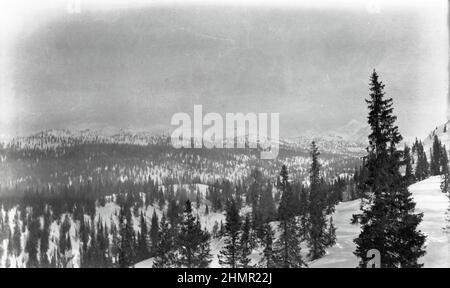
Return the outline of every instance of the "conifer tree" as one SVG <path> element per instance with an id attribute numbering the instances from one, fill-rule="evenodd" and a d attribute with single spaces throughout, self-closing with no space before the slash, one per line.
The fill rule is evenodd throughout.
<path id="1" fill-rule="evenodd" d="M 82 257 L 81 258 L 81 266 L 84 267 L 89 267 L 88 253 L 89 235 L 89 223 L 85 222 L 84 217 L 80 221 L 79 235 L 80 239 L 80 249 Z"/>
<path id="2" fill-rule="evenodd" d="M 135 246 L 135 232 L 133 227 L 133 223 L 131 210 L 129 205 L 125 205 L 121 210 L 120 217 L 120 237 L 119 260 L 119 266 L 122 268 L 128 268 L 134 264 L 136 255 Z"/>
<path id="3" fill-rule="evenodd" d="M 141 260 L 147 259 L 149 257 L 148 240 L 147 238 L 148 236 L 147 224 L 143 213 L 141 210 L 140 217 L 140 228 L 138 240 L 138 259 Z"/>
<path id="4" fill-rule="evenodd" d="M 412 168 L 412 161 L 411 157 L 410 148 L 406 145 L 405 144 L 403 155 L 403 159 L 405 167 L 405 171 L 404 180 L 406 183 L 406 185 L 411 185 L 413 182 L 414 184 L 414 176 Z"/>
<path id="5" fill-rule="evenodd" d="M 65 216 L 60 228 L 59 243 L 59 264 L 60 264 L 62 268 L 66 268 L 69 263 L 72 259 L 73 257 L 72 250 L 72 246 L 70 234 L 71 223 L 70 219 L 68 215 L 65 215 Z"/>
<path id="6" fill-rule="evenodd" d="M 420 181 L 423 180 L 428 177 L 429 173 L 429 165 L 428 163 L 426 154 L 423 147 L 423 144 L 419 141 L 416 146 L 417 160 L 416 168 L 415 173 L 415 178 Z"/>
<path id="7" fill-rule="evenodd" d="M 219 225 L 217 221 L 215 221 L 213 226 L 212 233 L 212 237 L 215 238 L 218 236 L 219 229 Z"/>
<path id="8" fill-rule="evenodd" d="M 280 174 L 278 186 L 282 193 L 281 199 L 278 211 L 281 233 L 275 244 L 276 257 L 277 261 L 276 266 L 283 268 L 298 268 L 306 265 L 302 258 L 301 253 L 300 241 L 301 237 L 295 216 L 296 212 L 295 202 L 295 198 L 289 183 L 287 167 L 283 164 Z"/>
<path id="9" fill-rule="evenodd" d="M 160 222 L 160 226 L 158 234 L 158 245 L 157 245 L 154 257 L 153 267 L 157 268 L 161 268 L 172 267 L 175 262 L 175 256 L 173 252 L 174 242 L 173 236 L 167 220 L 164 213 Z"/>
<path id="10" fill-rule="evenodd" d="M 396 116 L 393 115 L 392 98 L 384 98 L 384 85 L 379 79 L 377 73 L 373 71 L 370 81 L 370 99 L 366 100 L 369 110 L 368 122 L 371 128 L 366 165 L 369 173 L 367 183 L 371 193 L 361 207 L 362 213 L 354 216 L 361 225 L 361 233 L 354 241 L 357 247 L 354 253 L 360 260 L 360 267 L 366 267 L 368 261 L 367 252 L 371 249 L 377 249 L 381 256 L 381 267 L 421 267 L 417 260 L 426 253 L 423 249 L 425 237 L 417 228 L 422 219 L 422 214 L 414 214 L 415 204 L 403 178 L 400 172 L 402 153 L 395 148 L 402 139 L 397 126 L 395 126 Z"/>
<path id="11" fill-rule="evenodd" d="M 99 243 L 98 243 L 95 231 L 95 225 L 92 225 L 92 229 L 89 232 L 89 245 L 87 251 L 87 253 L 84 258 L 84 266 L 87 267 L 93 268 L 98 267 L 102 267 L 101 264 L 101 257 L 99 249 Z M 97 235 L 99 234 L 98 232 Z"/>
<path id="12" fill-rule="evenodd" d="M 315 260 L 325 255 L 325 250 L 330 242 L 329 239 L 333 235 L 327 235 L 327 221 L 325 215 L 327 207 L 327 198 L 325 193 L 325 189 L 323 181 L 320 177 L 320 164 L 318 158 L 320 154 L 314 140 L 311 145 L 311 159 L 312 159 L 310 171 L 310 201 L 311 205 L 309 205 L 309 237 L 307 238 L 309 250 L 308 256 L 311 260 Z"/>
<path id="13" fill-rule="evenodd" d="M 448 156 L 447 152 L 446 147 L 445 145 L 442 145 L 440 151 L 440 157 L 439 162 L 440 170 L 441 174 L 445 175 L 446 172 L 448 172 Z"/>
<path id="14" fill-rule="evenodd" d="M 432 148 L 430 155 L 431 155 L 430 164 L 430 172 L 432 176 L 440 175 L 440 161 L 442 153 L 441 152 L 441 144 L 439 140 L 437 135 L 434 135 L 433 143 Z"/>
<path id="15" fill-rule="evenodd" d="M 49 248 L 50 234 L 50 227 L 52 220 L 51 215 L 49 211 L 45 211 L 44 215 L 43 220 L 44 221 L 42 231 L 40 237 L 40 252 L 41 266 L 45 268 L 49 266 L 50 262 L 47 253 Z"/>
<path id="16" fill-rule="evenodd" d="M 39 234 L 40 220 L 34 215 L 34 211 L 31 211 L 28 217 L 28 237 L 25 247 L 25 251 L 28 255 L 27 267 L 31 268 L 35 268 L 39 267 L 38 256 Z"/>
<path id="17" fill-rule="evenodd" d="M 239 262 L 238 266 L 243 268 L 247 268 L 249 267 L 250 259 L 248 258 L 251 253 L 254 246 L 252 242 L 254 242 L 252 238 L 251 231 L 251 224 L 249 214 L 246 214 L 245 217 L 244 221 L 242 224 L 242 232 L 241 234 L 239 246 L 240 246 L 240 250 L 238 262 Z"/>
<path id="18" fill-rule="evenodd" d="M 217 235 L 218 237 L 222 237 L 225 233 L 225 224 L 224 226 L 222 219 L 220 222 L 218 234 Z"/>
<path id="19" fill-rule="evenodd" d="M 259 207 L 260 213 L 261 211 L 262 222 L 265 223 L 272 221 L 276 219 L 277 213 L 275 203 L 272 192 L 272 185 L 269 181 L 263 190 L 262 193 L 260 200 Z"/>
<path id="20" fill-rule="evenodd" d="M 97 251 L 98 257 L 98 261 L 99 267 L 110 267 L 112 263 L 111 262 L 109 255 L 109 249 L 108 231 L 107 226 L 103 224 L 103 222 L 100 217 L 97 224 L 97 226 L 96 243 L 98 252 Z"/>
<path id="21" fill-rule="evenodd" d="M 274 252 L 273 245 L 274 232 L 269 223 L 265 223 L 263 227 L 264 227 L 264 239 L 263 244 L 264 248 L 263 253 L 264 257 L 260 260 L 263 262 L 265 268 L 275 268 L 277 260 Z"/>
<path id="22" fill-rule="evenodd" d="M 300 214 L 299 225 L 300 225 L 299 230 L 302 242 L 304 240 L 308 240 L 308 235 L 310 230 L 309 211 L 310 210 L 309 203 L 309 196 L 307 190 L 303 186 L 302 189 L 300 193 L 299 206 L 299 216 Z"/>
<path id="23" fill-rule="evenodd" d="M 159 237 L 159 226 L 158 217 L 156 213 L 156 210 L 154 210 L 151 221 L 150 236 L 151 246 L 151 250 L 152 254 L 154 254 L 157 248 L 157 245 L 159 241 L 158 235 Z"/>
<path id="24" fill-rule="evenodd" d="M 111 256 L 111 260 L 113 267 L 117 267 L 119 262 L 118 259 L 120 252 L 120 241 L 119 232 L 115 223 L 111 221 L 111 229 L 110 227 L 112 237 L 110 251 Z"/>
<path id="25" fill-rule="evenodd" d="M 333 221 L 333 217 L 330 217 L 330 219 L 327 233 L 326 234 L 327 238 L 326 245 L 328 247 L 334 246 L 336 243 L 336 230 L 337 230 L 335 226 L 334 225 Z"/>
<path id="26" fill-rule="evenodd" d="M 191 202 L 187 199 L 183 213 L 183 218 L 180 225 L 180 230 L 178 248 L 178 266 L 190 268 L 203 268 L 208 266 L 211 261 L 210 246 L 209 247 L 210 234 L 206 231 L 202 230 L 199 220 L 192 215 L 192 211 Z"/>
<path id="27" fill-rule="evenodd" d="M 239 210 L 234 200 L 232 198 L 228 203 L 226 211 L 226 221 L 224 227 L 223 235 L 225 244 L 220 252 L 219 257 L 219 261 L 220 265 L 224 265 L 233 268 L 237 268 L 239 263 L 239 255 L 240 249 L 239 244 L 239 237 L 241 233 L 241 219 L 239 214 Z"/>
<path id="28" fill-rule="evenodd" d="M 19 224 L 19 218 L 17 212 L 14 218 L 13 236 L 12 239 L 12 255 L 17 258 L 20 255 L 22 251 L 21 238 L 21 230 Z"/>

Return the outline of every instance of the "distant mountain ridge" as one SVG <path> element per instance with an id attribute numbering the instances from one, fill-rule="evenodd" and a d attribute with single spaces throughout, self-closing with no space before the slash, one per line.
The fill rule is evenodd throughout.
<path id="1" fill-rule="evenodd" d="M 335 129 L 331 130 L 324 131 L 308 130 L 298 137 L 304 137 L 314 139 L 320 139 L 328 141 L 341 141 L 353 143 L 358 143 L 362 145 L 366 145 L 368 137 L 370 133 L 370 128 L 368 124 L 353 119 L 346 124 Z"/>
<path id="2" fill-rule="evenodd" d="M 170 137 L 164 134 L 157 135 L 147 132 L 137 132 L 121 129 L 117 131 L 94 130 L 88 129 L 79 130 L 59 129 L 48 129 L 31 135 L 13 138 L 7 145 L 11 147 L 20 148 L 49 149 L 80 144 L 119 144 L 142 145 L 167 145 Z"/>
<path id="3" fill-rule="evenodd" d="M 138 131 L 130 129 L 83 129 L 79 130 L 73 129 L 48 129 L 28 136 L 17 137 L 6 143 L 6 146 L 13 147 L 17 149 L 37 149 L 42 150 L 84 144 L 120 144 L 139 145 L 143 146 L 148 145 L 171 145 L 170 135 L 166 133 L 157 134 L 145 131 Z M 356 153 L 358 154 L 364 151 L 365 145 L 361 142 L 352 140 L 352 135 L 359 133 L 361 128 L 355 123 L 351 123 L 337 133 L 326 133 L 323 135 L 313 135 L 284 138 L 280 138 L 278 142 L 280 148 L 309 150 L 312 140 L 314 140 L 323 152 L 352 154 Z M 242 140 L 246 143 L 249 143 L 249 135 L 243 135 L 235 138 Z M 352 134 L 351 127 L 355 127 L 358 129 Z"/>

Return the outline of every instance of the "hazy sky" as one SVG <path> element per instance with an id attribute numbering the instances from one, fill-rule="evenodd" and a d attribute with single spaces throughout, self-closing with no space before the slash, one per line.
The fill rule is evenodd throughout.
<path id="1" fill-rule="evenodd" d="M 197 2 L 162 4 L 158 1 L 125 5 L 118 0 L 108 6 L 104 2 L 94 1 L 95 5 L 81 2 L 81 14 L 68 14 L 63 0 L 42 7 L 35 6 L 36 13 L 23 12 L 28 8 L 16 5 L 12 11 L 4 10 L 1 49 L 0 135 L 24 134 L 47 128 L 72 128 L 131 127 L 153 131 L 171 131 L 170 119 L 174 112 L 193 112 L 193 104 L 203 104 L 204 112 L 280 112 L 281 136 L 298 135 L 308 130 L 328 130 L 344 125 L 352 119 L 365 123 L 369 75 L 375 67 L 386 85 L 387 95 L 393 98 L 401 132 L 406 136 L 422 136 L 446 120 L 448 77 L 447 72 L 448 42 L 446 1 L 436 1 L 432 7 L 421 4 L 390 6 L 383 2 L 376 9 L 368 9 L 365 1 L 347 1 L 345 6 L 330 5 L 329 1 L 318 4 L 283 2 L 278 6 L 259 5 L 254 1 L 239 5 Z"/>

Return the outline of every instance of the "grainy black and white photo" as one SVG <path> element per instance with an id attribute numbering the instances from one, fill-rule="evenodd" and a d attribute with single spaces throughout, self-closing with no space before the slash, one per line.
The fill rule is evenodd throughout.
<path id="1" fill-rule="evenodd" d="M 443 268 L 450 268 L 450 145 L 448 1 L 328 0 L 247 0 L 243 1 L 181 0 L 8 0 L 0 2 L 0 268 Z M 214 283 L 214 279 L 207 275 L 180 275 L 179 283 Z M 242 282 L 259 282 L 245 274 Z"/>

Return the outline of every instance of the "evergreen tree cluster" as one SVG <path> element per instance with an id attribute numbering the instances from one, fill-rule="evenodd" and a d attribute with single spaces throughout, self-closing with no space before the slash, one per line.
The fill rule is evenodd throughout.
<path id="1" fill-rule="evenodd" d="M 334 206 L 338 201 L 329 186 L 336 188 L 337 184 L 331 185 L 326 183 L 320 175 L 319 153 L 316 144 L 312 142 L 311 151 L 310 187 L 305 187 L 297 183 L 291 183 L 287 167 L 283 165 L 276 183 L 276 189 L 281 195 L 276 215 L 273 205 L 272 189 L 266 189 L 272 185 L 264 186 L 257 170 L 252 173 L 253 181 L 250 186 L 250 199 L 246 198 L 248 205 L 253 207 L 252 212 L 253 216 L 246 215 L 240 216 L 239 208 L 234 199 L 229 200 L 226 211 L 226 221 L 224 231 L 221 235 L 224 239 L 225 245 L 220 254 L 220 263 L 225 266 L 234 268 L 241 267 L 249 267 L 250 263 L 249 256 L 258 244 L 263 250 L 263 258 L 257 265 L 268 267 L 282 267 L 286 268 L 307 266 L 306 262 L 302 255 L 301 246 L 302 242 L 306 241 L 309 249 L 308 259 L 313 260 L 323 257 L 326 248 L 336 244 L 335 228 L 332 219 L 329 215 L 334 212 Z M 274 240 L 274 229 L 270 223 L 275 219 L 279 221 L 278 228 L 281 235 Z M 264 217 L 255 216 L 255 213 L 261 213 L 261 211 L 269 211 Z"/>

